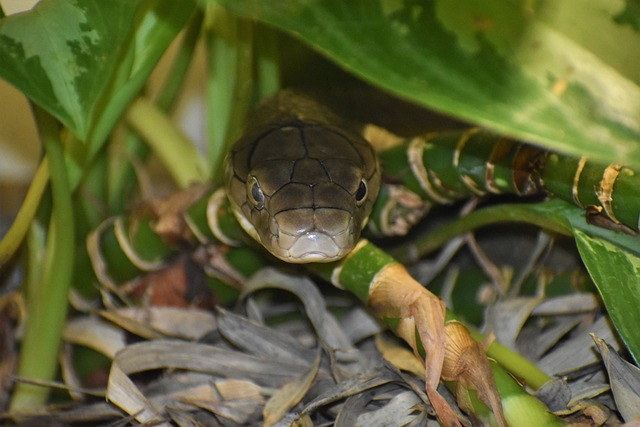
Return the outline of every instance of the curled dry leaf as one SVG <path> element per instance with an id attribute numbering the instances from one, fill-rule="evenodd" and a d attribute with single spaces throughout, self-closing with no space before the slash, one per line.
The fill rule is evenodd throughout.
<path id="1" fill-rule="evenodd" d="M 271 358 L 285 363 L 291 366 L 300 367 L 303 371 L 308 361 L 316 359 L 314 350 L 303 346 L 296 338 L 286 333 L 254 322 L 244 317 L 218 307 L 218 322 L 220 334 L 236 347 L 250 354 L 258 356 Z"/>
<path id="2" fill-rule="evenodd" d="M 523 326 L 530 316 L 532 312 L 541 302 L 543 298 L 535 297 L 521 297 L 517 298 L 512 298 L 493 304 L 487 308 L 485 323 L 485 329 L 490 330 L 502 344 L 506 345 L 513 350 L 517 350 L 516 340 Z"/>
<path id="3" fill-rule="evenodd" d="M 376 346 L 382 354 L 383 358 L 399 369 L 402 370 L 413 373 L 418 376 L 425 376 L 425 367 L 416 356 L 413 352 L 409 351 L 405 346 L 400 345 L 398 341 L 382 334 L 376 335 Z"/>
<path id="4" fill-rule="evenodd" d="M 311 387 L 320 367 L 321 357 L 321 352 L 319 351 L 315 360 L 311 368 L 303 375 L 294 379 L 286 384 L 275 393 L 267 402 L 264 408 L 263 413 L 264 419 L 263 426 L 268 427 L 272 426 L 285 415 L 287 411 L 294 407 L 304 397 Z"/>
<path id="5" fill-rule="evenodd" d="M 388 426 L 397 425 L 402 426 L 407 424 L 414 420 L 418 415 L 413 413 L 412 409 L 424 404 L 412 391 L 406 391 L 392 398 L 389 404 L 377 410 L 363 414 L 358 417 L 356 425 L 361 426 Z"/>
<path id="6" fill-rule="evenodd" d="M 590 334 L 596 344 L 605 364 L 608 373 L 610 378 L 612 392 L 618 409 L 625 421 L 630 422 L 640 418 L 640 369 L 622 359 L 604 340 L 597 338 L 595 334 Z"/>
<path id="7" fill-rule="evenodd" d="M 186 389 L 174 395 L 172 400 L 187 403 L 206 410 L 217 415 L 228 419 L 240 425 L 244 425 L 255 419 L 254 414 L 264 406 L 265 401 L 263 389 L 251 381 L 232 379 L 214 379 L 205 375 L 205 380 L 199 386 Z"/>
<path id="8" fill-rule="evenodd" d="M 425 362 L 426 370 L 425 379 L 427 395 L 441 422 L 449 426 L 457 426 L 461 425 L 454 411 L 437 390 L 440 379 L 444 356 L 445 332 L 444 334 L 445 312 L 444 303 L 438 297 L 431 293 L 414 280 L 402 265 L 395 263 L 389 265 L 378 273 L 375 277 L 369 293 L 369 305 L 378 315 L 385 319 L 398 319 L 396 334 L 406 341 L 418 356 L 419 351 L 416 335 L 417 331 L 425 352 Z"/>
<path id="9" fill-rule="evenodd" d="M 614 331 L 607 317 L 601 317 L 593 323 L 586 325 L 581 329 L 577 331 L 570 339 L 566 339 L 551 352 L 546 355 L 538 362 L 538 366 L 550 375 L 567 372 L 589 365 L 600 363 L 598 356 L 593 350 L 593 341 L 586 332 L 592 332 L 597 336 L 611 344 L 616 351 L 620 348 Z"/>
<path id="10" fill-rule="evenodd" d="M 324 406 L 369 390 L 375 389 L 385 385 L 399 380 L 398 376 L 387 367 L 379 367 L 362 372 L 335 385 L 327 389 L 321 394 L 306 405 L 301 414 L 308 414 L 313 412 Z"/>
<path id="11" fill-rule="evenodd" d="M 448 323 L 445 328 L 446 337 L 444 362 L 442 372 L 443 379 L 457 382 L 456 389 L 456 396 L 461 407 L 471 413 L 470 401 L 466 400 L 470 390 L 475 390 L 480 400 L 492 410 L 499 426 L 506 427 L 507 423 L 504 417 L 502 405 L 487 357 L 482 346 L 471 337 L 466 327 L 459 322 L 454 321 Z"/>
<path id="12" fill-rule="evenodd" d="M 124 331 L 109 323 L 94 316 L 82 316 L 68 321 L 63 331 L 63 337 L 66 342 L 85 346 L 99 352 L 112 360 L 116 353 L 126 345 L 126 339 Z"/>
<path id="13" fill-rule="evenodd" d="M 193 239 L 191 231 L 185 221 L 185 211 L 197 200 L 211 189 L 206 185 L 202 184 L 190 186 L 190 188 L 182 192 L 177 193 L 165 199 L 154 201 L 149 203 L 149 207 L 156 219 L 154 223 L 154 231 L 169 241 L 181 243 L 188 242 Z"/>
<path id="14" fill-rule="evenodd" d="M 245 283 L 243 290 L 244 295 L 261 289 L 270 288 L 275 288 L 285 290 L 293 294 L 300 299 L 304 306 L 308 318 L 315 330 L 320 340 L 327 349 L 331 351 L 335 350 L 350 351 L 354 350 L 353 346 L 348 338 L 342 331 L 335 328 L 330 328 L 329 322 L 326 318 L 327 314 L 325 299 L 311 280 L 305 277 L 289 275 L 283 273 L 273 268 L 264 268 L 252 276 L 250 280 Z"/>
<path id="15" fill-rule="evenodd" d="M 135 417 L 135 419 L 141 423 L 155 423 L 162 419 L 158 410 L 143 394 L 128 376 L 120 368 L 117 364 L 114 364 L 111 369 L 109 377 L 109 382 L 107 390 L 107 399 L 112 403 L 120 408 L 126 413 Z"/>
<path id="16" fill-rule="evenodd" d="M 193 307 L 188 308 L 176 307 L 142 307 L 138 308 L 123 308 L 110 310 L 110 319 L 118 319 L 118 323 L 126 329 L 134 332 L 141 327 L 145 329 L 150 328 L 162 335 L 192 340 L 196 340 L 216 329 L 216 318 L 211 312 Z"/>

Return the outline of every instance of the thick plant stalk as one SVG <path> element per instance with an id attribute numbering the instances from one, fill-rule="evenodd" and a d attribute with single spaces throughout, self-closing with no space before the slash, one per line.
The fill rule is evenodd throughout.
<path id="1" fill-rule="evenodd" d="M 543 404 L 525 391 L 497 365 L 491 366 L 481 345 L 472 336 L 465 326 L 455 320 L 451 320 L 452 314 L 447 312 L 442 301 L 413 279 L 402 265 L 397 262 L 389 255 L 366 240 L 362 240 L 350 255 L 335 265 L 316 265 L 313 270 L 328 279 L 336 286 L 349 291 L 356 295 L 387 323 L 396 334 L 407 342 L 416 354 L 425 361 L 425 379 L 428 396 L 440 419 L 446 425 L 460 425 L 452 410 L 435 389 L 441 379 L 453 382 L 460 407 L 472 414 L 476 414 L 478 405 L 490 408 L 497 425 L 521 425 L 532 418 L 521 418 L 520 412 L 523 402 L 530 402 L 526 406 L 535 413 L 528 413 L 527 417 L 534 416 L 538 426 L 560 425 L 561 421 L 551 414 Z M 538 384 L 545 374 L 531 366 L 532 376 Z M 471 398 L 470 391 L 476 392 L 480 402 Z M 499 371 L 496 377 L 492 371 Z"/>
<path id="2" fill-rule="evenodd" d="M 422 217 L 420 213 L 427 210 L 432 203 L 447 204 L 464 198 L 483 196 L 489 194 L 512 194 L 520 196 L 544 195 L 557 198 L 586 209 L 592 221 L 608 228 L 639 231 L 640 199 L 636 197 L 625 197 L 640 186 L 640 173 L 620 164 L 604 164 L 547 152 L 536 147 L 503 137 L 478 128 L 435 133 L 408 139 L 397 138 L 394 146 L 381 152 L 380 157 L 388 179 L 406 190 L 398 196 L 382 198 L 377 205 L 371 220 L 373 231 L 394 230 L 394 225 L 401 224 L 399 235 Z M 422 208 L 416 199 L 422 200 Z"/>
<path id="3" fill-rule="evenodd" d="M 67 313 L 67 298 L 73 271 L 74 237 L 75 232 L 71 199 L 71 192 L 65 164 L 63 146 L 58 137 L 58 124 L 53 117 L 39 108 L 34 109 L 38 121 L 40 134 L 46 150 L 50 171 L 53 207 L 47 242 L 45 263 L 38 277 L 30 277 L 31 283 L 28 289 L 27 304 L 28 317 L 20 354 L 20 362 L 18 373 L 21 377 L 45 380 L 52 380 L 56 374 L 58 353 L 62 332 Z M 49 389 L 24 383 L 18 383 L 12 396 L 11 410 L 18 410 L 40 406 L 45 403 L 49 393 Z"/>

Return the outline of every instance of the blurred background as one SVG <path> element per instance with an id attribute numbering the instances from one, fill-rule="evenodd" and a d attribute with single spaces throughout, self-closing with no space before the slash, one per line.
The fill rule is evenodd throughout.
<path id="1" fill-rule="evenodd" d="M 13 217 L 19 208 L 34 174 L 40 157 L 40 145 L 27 99 L 17 90 L 0 78 L 0 237 L 7 231 Z M 184 89 L 181 93 L 181 98 L 174 110 L 174 117 L 184 131 L 199 147 L 203 147 L 205 136 L 203 91 L 197 88 L 202 88 L 205 64 L 202 50 L 197 53 Z M 9 15 L 32 8 L 38 0 L 0 0 L 4 12 Z M 169 58 L 172 53 L 171 48 L 150 79 L 148 90 L 152 93 L 155 86 L 160 84 L 167 68 L 161 65 L 170 63 Z"/>

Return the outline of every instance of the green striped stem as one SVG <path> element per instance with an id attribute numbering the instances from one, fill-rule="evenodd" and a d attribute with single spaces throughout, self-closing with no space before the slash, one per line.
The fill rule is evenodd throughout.
<path id="1" fill-rule="evenodd" d="M 545 195 L 558 198 L 586 209 L 593 221 L 614 229 L 618 228 L 639 230 L 640 198 L 626 196 L 634 193 L 640 185 L 640 174 L 622 165 L 601 163 L 559 155 L 476 128 L 444 132 L 439 132 L 407 140 L 379 154 L 387 180 L 398 184 L 414 194 L 412 199 L 404 193 L 404 200 L 410 199 L 414 208 L 407 208 L 405 203 L 391 197 L 380 202 L 371 221 L 374 232 L 394 229 L 394 223 L 402 223 L 401 231 L 415 222 L 418 217 L 415 198 L 423 200 L 425 211 L 430 203 L 445 204 L 472 196 L 483 196 L 489 194 L 512 194 L 520 196 Z M 390 211 L 395 212 L 396 216 L 379 214 Z"/>
<path id="2" fill-rule="evenodd" d="M 231 301 L 237 296 L 242 278 L 250 275 L 265 264 L 257 252 L 242 244 L 245 235 L 229 208 L 223 189 L 212 192 L 207 186 L 197 186 L 157 204 L 148 205 L 147 209 L 135 211 L 131 215 L 108 218 L 87 237 L 87 248 L 96 277 L 100 283 L 111 289 L 147 273 L 157 271 L 168 266 L 172 258 L 182 250 L 191 250 L 197 246 L 214 247 L 215 263 L 221 263 L 220 269 L 204 267 L 210 279 L 209 285 L 215 290 L 220 302 Z"/>
<path id="3" fill-rule="evenodd" d="M 496 342 L 492 342 L 486 350 L 487 355 L 498 362 L 489 364 L 485 356 L 470 357 L 469 352 L 475 350 L 479 353 L 484 353 L 478 342 L 472 340 L 470 332 L 456 320 L 453 313 L 446 311 L 441 301 L 411 277 L 405 268 L 384 251 L 363 239 L 347 257 L 338 263 L 310 266 L 311 270 L 329 280 L 337 287 L 350 291 L 371 308 L 394 332 L 408 343 L 416 353 L 425 358 L 427 393 L 442 421 L 451 421 L 438 408 L 439 397 L 435 389 L 441 378 L 451 382 L 461 407 L 480 418 L 492 416 L 488 406 L 496 413 L 501 406 L 507 425 L 531 425 L 550 426 L 563 424 L 559 419 L 551 414 L 546 406 L 525 391 L 502 367 L 501 362 L 511 366 L 522 363 L 516 374 L 535 390 L 551 379 L 547 375 L 518 355 Z M 463 366 L 465 357 L 475 361 L 482 360 L 488 364 L 470 367 Z M 472 337 L 480 341 L 486 338 L 474 332 Z M 500 396 L 491 395 L 493 382 Z M 492 423 L 501 425 L 501 421 L 493 419 Z"/>

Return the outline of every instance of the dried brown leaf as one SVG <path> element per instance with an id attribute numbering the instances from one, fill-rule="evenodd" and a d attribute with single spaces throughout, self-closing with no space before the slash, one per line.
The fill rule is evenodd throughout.
<path id="1" fill-rule="evenodd" d="M 640 418 L 640 369 L 622 359 L 612 347 L 607 344 L 604 340 L 597 338 L 595 334 L 591 334 L 604 361 L 610 380 L 611 388 L 618 410 L 626 422 Z"/>
<path id="2" fill-rule="evenodd" d="M 460 426 L 457 416 L 445 399 L 438 393 L 437 388 L 440 381 L 442 367 L 444 359 L 445 331 L 444 333 L 445 308 L 444 303 L 438 298 L 413 279 L 402 265 L 394 263 L 386 267 L 375 276 L 369 295 L 369 304 L 376 313 L 383 318 L 390 318 L 399 320 L 395 333 L 409 344 L 416 354 L 419 354 L 416 336 L 417 331 L 425 352 L 425 360 L 426 372 L 425 379 L 427 395 L 439 418 L 446 426 Z"/>
<path id="3" fill-rule="evenodd" d="M 550 375 L 568 372 L 592 364 L 600 363 L 600 361 L 597 355 L 593 350 L 594 346 L 593 341 L 589 335 L 590 331 L 612 345 L 616 351 L 620 349 L 616 339 L 615 334 L 607 318 L 603 317 L 592 324 L 575 331 L 572 337 L 555 348 L 538 362 L 538 366 L 545 372 Z"/>
<path id="4" fill-rule="evenodd" d="M 341 320 L 341 325 L 345 332 L 352 342 L 358 342 L 368 337 L 373 336 L 381 332 L 383 329 L 379 321 L 374 318 L 367 310 L 360 306 L 356 306 L 345 315 Z"/>
<path id="5" fill-rule="evenodd" d="M 548 406 L 551 411 L 557 411 L 565 409 L 569 404 L 571 397 L 571 391 L 565 380 L 561 379 L 556 379 L 547 382 L 540 388 L 536 392 L 536 396 Z"/>
<path id="6" fill-rule="evenodd" d="M 204 194 L 211 191 L 210 186 L 203 184 L 198 185 L 193 185 L 188 189 L 184 191 L 178 192 L 164 199 L 149 202 L 149 206 L 156 218 L 154 222 L 154 231 L 161 236 L 167 241 L 179 243 L 189 242 L 193 242 L 193 233 L 189 228 L 185 221 L 185 212 L 193 203 L 193 202 L 202 198 Z"/>
<path id="7" fill-rule="evenodd" d="M 211 345 L 173 340 L 156 340 L 130 345 L 119 352 L 114 361 L 127 374 L 155 369 L 174 368 L 210 373 L 229 378 L 242 378 L 275 387 L 282 384 L 293 375 L 300 375 L 305 371 L 290 364 L 270 359 L 266 359 L 248 355 L 238 351 L 226 349 Z"/>
<path id="8" fill-rule="evenodd" d="M 445 346 L 445 355 L 442 373 L 442 379 L 456 381 L 456 396 L 467 396 L 468 390 L 475 390 L 480 400 L 486 404 L 492 411 L 499 426 L 506 427 L 507 423 L 504 417 L 501 401 L 489 363 L 484 350 L 479 343 L 472 339 L 468 331 L 461 323 L 454 321 L 449 323 L 444 327 L 447 338 Z M 473 412 L 468 402 L 459 401 L 460 406 L 468 412 Z"/>
<path id="9" fill-rule="evenodd" d="M 582 313 L 589 313 L 600 308 L 601 304 L 597 296 L 592 293 L 576 293 L 574 294 L 564 295 L 552 298 L 548 298 L 543 301 L 533 310 L 532 315 L 539 316 L 562 315 L 566 315 Z"/>
<path id="10" fill-rule="evenodd" d="M 150 340 L 154 339 L 158 339 L 162 337 L 161 333 L 156 332 L 153 328 L 146 324 L 121 314 L 116 310 L 104 310 L 99 313 L 100 316 L 118 326 L 124 330 L 129 332 L 142 338 Z"/>
<path id="11" fill-rule="evenodd" d="M 289 424 L 293 427 L 313 427 L 314 425 L 311 419 L 308 414 L 303 414 L 291 424 Z"/>
<path id="12" fill-rule="evenodd" d="M 545 324 L 543 329 L 539 323 L 527 325 L 524 327 L 518 337 L 517 344 L 521 354 L 526 354 L 530 360 L 538 360 L 558 343 L 564 337 L 572 330 L 585 320 L 585 315 L 577 315 L 573 316 L 557 316 L 553 318 L 551 324 Z"/>
<path id="13" fill-rule="evenodd" d="M 200 266 L 186 253 L 180 256 L 172 258 L 171 262 L 157 270 L 148 272 L 143 276 L 120 288 L 123 293 L 142 305 L 153 307 L 180 307 L 184 308 L 197 307 L 210 310 L 214 305 L 214 297 L 211 289 L 207 286 L 205 274 Z"/>
<path id="14" fill-rule="evenodd" d="M 226 310 L 218 308 L 218 321 L 220 333 L 235 346 L 251 354 L 259 355 L 299 366 L 303 369 L 310 361 L 314 360 L 316 352 L 311 349 L 304 347 L 293 337 L 287 334 L 265 326 L 259 325 L 241 316 L 232 313 Z"/>
<path id="15" fill-rule="evenodd" d="M 122 308 L 108 311 L 111 319 L 118 319 L 118 323 L 125 323 L 127 327 L 135 330 L 151 328 L 156 332 L 163 335 L 190 340 L 195 340 L 215 330 L 217 326 L 216 318 L 211 312 L 197 308 L 163 307 L 144 307 L 140 308 Z"/>
<path id="16" fill-rule="evenodd" d="M 298 404 L 308 391 L 312 384 L 318 372 L 320 365 L 322 352 L 318 351 L 315 361 L 307 373 L 287 383 L 276 392 L 267 402 L 264 408 L 263 413 L 264 421 L 262 426 L 270 427 L 283 417 L 287 411 L 291 409 Z"/>
<path id="17" fill-rule="evenodd" d="M 523 326 L 535 308 L 542 300 L 542 298 L 534 297 L 522 297 L 520 298 L 513 298 L 499 302 L 488 307 L 486 312 L 484 329 L 491 331 L 496 337 L 499 342 L 516 351 L 516 340 Z"/>
<path id="18" fill-rule="evenodd" d="M 243 380 L 227 380 L 224 379 L 215 381 L 209 380 L 199 388 L 201 392 L 185 390 L 180 396 L 174 396 L 184 402 L 205 409 L 210 412 L 233 421 L 241 425 L 244 425 L 255 420 L 256 416 L 264 405 L 265 400 L 263 396 L 264 390 L 252 382 Z"/>
<path id="19" fill-rule="evenodd" d="M 120 408 L 126 413 L 132 416 L 141 423 L 155 423 L 163 420 L 158 409 L 152 405 L 128 376 L 120 368 L 115 362 L 112 366 L 109 377 L 109 382 L 107 390 L 107 399 L 112 403 Z M 165 423 L 161 425 L 169 425 Z"/>
<path id="20" fill-rule="evenodd" d="M 88 347 L 112 359 L 114 358 L 116 353 L 126 345 L 126 338 L 123 330 L 116 327 L 112 324 L 104 321 L 94 316 L 84 316 L 69 320 L 66 324 L 63 331 L 63 337 L 66 342 Z"/>
<path id="21" fill-rule="evenodd" d="M 394 381 L 398 381 L 400 379 L 396 374 L 385 367 L 382 366 L 377 369 L 368 370 L 345 380 L 326 390 L 320 395 L 307 404 L 303 410 L 302 414 L 310 413 L 324 406 L 345 398 L 376 388 Z"/>
<path id="22" fill-rule="evenodd" d="M 372 400 L 372 394 L 367 392 L 366 392 L 348 397 L 345 401 L 337 415 L 335 420 L 334 427 L 350 427 L 356 425 L 356 421 L 359 414 L 363 412 L 366 406 Z"/>
<path id="23" fill-rule="evenodd" d="M 197 421 L 191 414 L 169 408 L 167 408 L 167 412 L 173 422 L 179 427 L 200 427 L 203 425 Z"/>
<path id="24" fill-rule="evenodd" d="M 410 351 L 395 340 L 383 334 L 376 335 L 376 346 L 381 353 L 383 358 L 399 369 L 402 370 L 413 373 L 422 378 L 425 374 L 425 368 L 421 359 L 417 358 L 414 352 Z"/>
<path id="25" fill-rule="evenodd" d="M 294 294 L 303 303 L 307 317 L 313 326 L 322 343 L 330 350 L 354 351 L 354 346 L 342 330 L 328 327 L 330 326 L 326 318 L 327 314 L 326 305 L 324 298 L 312 281 L 306 277 L 287 275 L 273 268 L 264 268 L 252 276 L 243 289 L 243 295 L 262 289 L 272 288 L 285 290 Z"/>
<path id="26" fill-rule="evenodd" d="M 362 414 L 358 417 L 356 425 L 359 426 L 404 426 L 414 420 L 418 415 L 415 411 L 425 404 L 411 391 L 405 391 L 393 397 L 387 404 L 376 410 Z"/>

